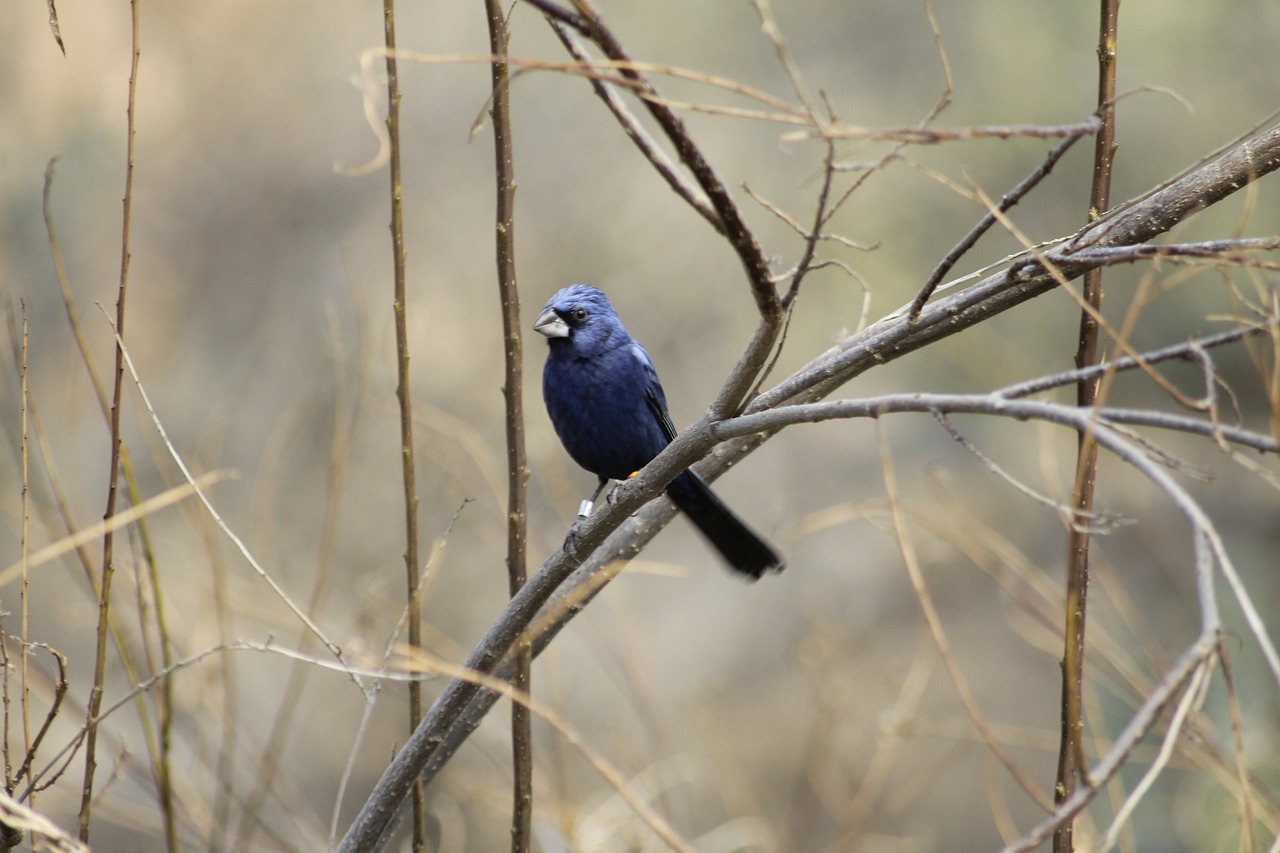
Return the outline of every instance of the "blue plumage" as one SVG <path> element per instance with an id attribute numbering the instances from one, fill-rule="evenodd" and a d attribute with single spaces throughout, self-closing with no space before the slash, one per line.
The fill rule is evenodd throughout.
<path id="1" fill-rule="evenodd" d="M 548 337 L 549 351 L 543 373 L 543 395 L 551 421 L 567 452 L 580 466 L 599 477 L 602 488 L 608 479 L 624 480 L 650 462 L 677 434 L 668 414 L 666 400 L 653 363 L 642 346 L 630 337 L 602 291 L 577 283 L 556 293 L 548 302 L 533 328 Z M 785 566 L 777 553 L 721 502 L 696 473 L 686 470 L 668 485 L 667 492 L 734 569 L 756 579 L 768 571 L 779 571 Z"/>

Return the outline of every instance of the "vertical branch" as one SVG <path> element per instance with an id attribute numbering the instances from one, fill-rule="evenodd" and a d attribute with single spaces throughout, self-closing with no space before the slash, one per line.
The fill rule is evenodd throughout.
<path id="1" fill-rule="evenodd" d="M 408 602 L 408 643 L 415 650 L 421 643 L 417 509 L 418 497 L 416 492 L 410 385 L 410 361 L 406 317 L 405 271 L 406 259 L 404 243 L 399 122 L 400 97 L 396 53 L 394 0 L 383 0 L 388 95 L 387 124 L 390 151 L 391 231 L 393 248 L 394 294 L 393 306 L 397 349 L 398 378 L 397 393 L 399 403 L 406 534 L 405 558 Z M 426 824 L 424 785 L 419 781 L 413 785 L 413 850 L 425 850 Z M 409 685 L 409 730 L 412 734 L 422 715 L 421 684 L 413 680 Z"/>
<path id="2" fill-rule="evenodd" d="M 104 520 L 109 521 L 115 513 L 121 445 L 120 430 L 120 412 L 124 364 L 123 339 L 125 332 L 125 312 L 130 253 L 130 235 L 133 173 L 134 165 L 136 88 L 140 54 L 138 0 L 130 0 L 131 26 L 131 64 L 127 100 L 126 174 L 122 206 L 121 264 L 116 308 L 115 329 L 117 338 L 111 416 L 110 461 L 108 493 Z M 96 744 L 98 729 L 98 714 L 101 709 L 110 608 L 109 604 L 113 565 L 113 533 L 108 529 L 103 536 L 103 559 L 93 683 L 89 695 L 86 712 L 85 769 L 78 823 L 79 840 L 87 842 L 93 797 L 93 783 L 96 766 Z"/>
<path id="3" fill-rule="evenodd" d="M 503 389 L 506 414 L 507 460 L 508 464 L 507 555 L 510 594 L 514 596 L 526 582 L 526 498 L 527 464 L 525 450 L 522 397 L 522 348 L 519 298 L 515 266 L 514 219 L 515 183 L 507 63 L 500 60 L 508 55 L 509 33 L 500 0 L 485 0 L 492 54 L 499 59 L 491 65 L 496 190 L 495 247 L 503 331 L 505 372 Z M 512 853 L 527 853 L 531 846 L 532 818 L 532 740 L 530 711 L 523 703 L 512 702 L 513 795 Z M 527 696 L 531 688 L 532 649 L 527 643 L 519 645 L 512 686 Z"/>
<path id="4" fill-rule="evenodd" d="M 29 467 L 28 402 L 29 396 L 28 373 L 28 325 L 25 301 L 20 301 L 21 311 L 20 389 L 21 403 L 21 509 L 20 526 L 22 574 L 20 595 L 21 599 L 20 622 L 21 650 L 20 679 L 20 689 L 19 693 L 24 746 L 26 754 L 31 752 L 30 699 L 28 664 L 30 651 L 29 616 L 30 605 L 29 598 L 28 550 L 29 544 Z M 19 781 L 11 777 L 8 750 L 8 719 L 6 702 L 6 721 L 4 742 L 5 756 L 5 783 Z M 7 793 L 12 793 L 12 788 L 6 788 Z M 5 640 L 0 635 L 0 644 Z"/>
<path id="5" fill-rule="evenodd" d="M 1089 528 L 1097 471 L 1097 448 L 1093 431 L 1086 429 L 1079 431 L 1077 466 L 1072 498 L 1073 514 L 1068 532 L 1068 542 L 1060 746 L 1054 803 L 1061 805 L 1074 794 L 1080 773 L 1087 767 L 1083 754 L 1082 689 L 1085 646 L 1090 537 Z M 1098 114 L 1102 124 L 1095 139 L 1094 175 L 1090 198 L 1089 221 L 1095 221 L 1108 209 L 1115 142 L 1116 55 L 1119 0 L 1101 0 L 1100 31 L 1098 50 L 1099 75 Z M 1088 309 L 1082 312 L 1075 363 L 1078 369 L 1092 366 L 1098 361 L 1098 318 L 1102 300 L 1102 267 L 1086 272 L 1082 292 Z M 1077 386 L 1077 404 L 1082 407 L 1093 407 L 1098 401 L 1099 380 L 1097 376 L 1081 380 Z M 1073 821 L 1067 820 L 1054 832 L 1053 853 L 1068 853 L 1073 850 Z"/>
<path id="6" fill-rule="evenodd" d="M 28 322 L 25 301 L 20 300 L 21 316 L 21 345 L 19 361 L 21 409 L 21 558 L 22 566 L 21 589 L 21 669 L 19 693 L 25 755 L 32 755 L 32 740 L 30 724 L 30 698 L 28 663 L 30 650 L 28 578 L 29 532 L 29 441 L 28 418 L 29 393 L 28 360 L 29 349 Z M 9 749 L 9 718 L 8 663 L 6 653 L 3 663 L 5 668 L 4 713 L 4 762 L 5 792 L 11 794 L 19 779 L 12 772 Z M 0 850 L 8 851 L 20 844 L 23 838 L 22 832 L 4 823 L 0 823 Z M 24 763 L 28 783 L 33 779 L 30 762 Z M 0 647 L 6 640 L 0 631 Z"/>

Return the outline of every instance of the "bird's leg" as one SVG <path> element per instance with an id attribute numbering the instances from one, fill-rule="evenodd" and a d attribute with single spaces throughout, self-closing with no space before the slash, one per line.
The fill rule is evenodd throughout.
<path id="1" fill-rule="evenodd" d="M 591 514 L 595 501 L 608 484 L 608 478 L 600 477 L 599 482 L 597 487 L 589 499 L 584 500 L 580 505 L 578 516 L 579 521 L 585 519 Z"/>
<path id="2" fill-rule="evenodd" d="M 591 497 L 582 501 L 577 518 L 568 530 L 564 544 L 565 550 L 576 559 L 577 529 L 590 515 L 593 509 L 595 501 L 608 483 L 608 478 L 600 477 L 598 485 Z"/>

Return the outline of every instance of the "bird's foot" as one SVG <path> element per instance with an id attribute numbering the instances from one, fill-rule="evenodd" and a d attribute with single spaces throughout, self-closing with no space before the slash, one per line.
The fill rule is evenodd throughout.
<path id="1" fill-rule="evenodd" d="M 617 489 L 615 488 L 608 491 L 605 496 L 605 502 L 607 506 L 612 507 L 616 501 L 616 495 Z M 634 470 L 623 482 L 627 482 L 636 477 L 639 472 Z M 585 504 L 589 502 L 584 502 Z"/>
<path id="2" fill-rule="evenodd" d="M 573 560 L 577 560 L 577 546 L 581 539 L 579 533 L 586 521 L 586 516 L 591 514 L 591 501 L 581 501 L 585 504 L 582 508 L 586 515 L 577 516 L 577 520 L 568 526 L 568 533 L 564 534 L 563 550 Z"/>
<path id="3" fill-rule="evenodd" d="M 578 557 L 577 550 L 577 546 L 579 541 L 578 530 L 580 524 L 584 518 L 580 516 L 579 520 L 574 522 L 570 527 L 567 532 L 561 549 L 573 560 L 577 561 Z"/>

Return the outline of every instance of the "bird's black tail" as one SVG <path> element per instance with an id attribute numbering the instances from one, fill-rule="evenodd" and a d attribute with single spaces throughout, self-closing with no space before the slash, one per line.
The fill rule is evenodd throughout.
<path id="1" fill-rule="evenodd" d="M 734 570 L 756 580 L 767 572 L 780 572 L 786 567 L 778 553 L 756 533 L 713 493 L 705 481 L 692 471 L 685 471 L 666 488 L 668 495 L 719 552 Z"/>

